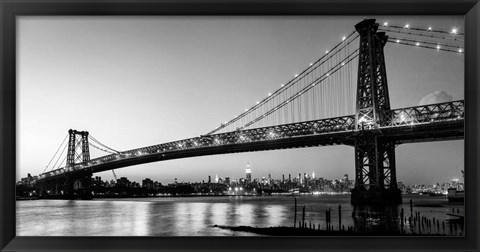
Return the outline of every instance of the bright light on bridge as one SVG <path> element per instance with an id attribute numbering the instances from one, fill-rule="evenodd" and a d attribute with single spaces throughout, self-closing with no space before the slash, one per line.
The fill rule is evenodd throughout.
<path id="1" fill-rule="evenodd" d="M 454 27 L 453 29 L 452 27 L 451 33 L 453 34 L 457 34 L 458 30 L 458 29 Z"/>

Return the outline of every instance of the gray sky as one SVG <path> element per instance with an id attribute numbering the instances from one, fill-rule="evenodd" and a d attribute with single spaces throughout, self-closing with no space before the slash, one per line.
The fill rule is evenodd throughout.
<path id="1" fill-rule="evenodd" d="M 98 140 L 117 150 L 125 150 L 198 136 L 215 128 L 221 123 L 234 117 L 285 83 L 341 40 L 363 17 L 172 17 L 21 17 L 17 19 L 18 28 L 17 117 L 17 179 L 30 173 L 35 176 L 43 171 L 67 133 L 68 129 L 86 130 Z M 138 181 L 146 177 L 170 184 L 176 177 L 180 181 L 202 181 L 214 176 L 244 177 L 246 162 L 250 163 L 253 177 L 269 176 L 280 179 L 282 174 L 315 173 L 317 177 L 340 178 L 345 174 L 354 177 L 354 149 L 347 146 L 335 146 L 209 156 L 166 161 L 117 169 L 117 177 L 125 176 Z M 421 102 L 448 99 L 458 100 L 464 97 L 464 56 L 457 54 L 391 44 L 387 44 L 385 50 L 389 90 L 392 108 L 415 106 Z M 460 170 L 464 167 L 464 140 L 402 145 L 396 148 L 398 180 L 408 184 L 447 182 L 456 177 L 463 181 Z M 378 22 L 388 21 L 395 24 L 448 29 L 456 27 L 463 31 L 463 17 L 376 17 Z M 111 171 L 94 174 L 106 179 L 114 178 Z M 101 154 L 91 148 L 93 159 Z"/>

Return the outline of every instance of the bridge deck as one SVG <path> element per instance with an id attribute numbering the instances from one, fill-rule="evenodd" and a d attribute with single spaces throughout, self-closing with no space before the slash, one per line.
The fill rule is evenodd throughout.
<path id="1" fill-rule="evenodd" d="M 86 163 L 78 164 L 73 167 L 59 169 L 40 175 L 40 180 L 57 178 L 71 172 L 84 171 L 94 173 L 124 167 L 141 164 L 166 160 L 199 156 L 245 152 L 332 145 L 340 144 L 353 146 L 355 142 L 355 136 L 363 132 L 372 131 L 390 141 L 394 141 L 398 144 L 424 141 L 437 141 L 457 139 L 464 139 L 464 100 L 451 102 L 397 109 L 384 112 L 384 125 L 378 128 L 371 127 L 367 124 L 361 124 L 362 130 L 355 129 L 356 123 L 354 115 L 259 128 L 203 136 L 146 147 L 126 151 L 93 159 Z"/>

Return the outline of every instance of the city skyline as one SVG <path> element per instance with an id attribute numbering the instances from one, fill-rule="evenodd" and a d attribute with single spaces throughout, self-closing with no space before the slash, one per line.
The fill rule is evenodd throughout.
<path id="1" fill-rule="evenodd" d="M 17 180 L 27 174 L 39 175 L 69 128 L 87 130 L 98 139 L 115 149 L 126 150 L 201 135 L 236 115 L 268 92 L 274 90 L 336 42 L 343 35 L 353 30 L 353 25 L 364 17 L 326 18 L 301 17 L 277 18 L 236 17 L 219 23 L 219 18 L 89 18 L 57 18 L 21 17 L 19 21 L 19 99 L 18 114 L 19 132 Z M 137 177 L 161 177 L 160 181 L 171 181 L 174 177 L 194 180 L 204 173 L 219 174 L 225 171 L 239 175 L 238 167 L 255 163 L 259 173 L 285 174 L 296 169 L 307 170 L 330 177 L 347 173 L 353 178 L 353 147 L 334 146 L 210 156 L 160 162 L 115 170 L 118 176 Z M 441 101 L 463 99 L 463 56 L 427 51 L 418 52 L 413 49 L 398 49 L 398 45 L 390 45 L 386 50 L 387 69 L 392 107 L 397 108 Z M 402 145 L 396 148 L 398 180 L 411 185 L 423 181 L 447 181 L 460 176 L 463 169 L 463 140 L 437 143 L 422 143 Z M 452 27 L 463 28 L 463 19 L 450 17 L 406 18 L 387 18 L 392 23 L 403 23 L 407 21 L 416 26 L 426 26 L 432 22 L 440 27 Z M 103 177 L 113 177 L 111 171 L 94 174 Z M 431 177 L 417 176 L 421 165 L 424 172 Z M 197 94 L 203 89 L 216 91 L 203 93 L 200 100 Z M 72 99 L 69 95 L 72 89 L 77 90 Z M 379 16 L 378 22 L 388 20 Z M 414 71 L 421 66 L 426 70 Z M 311 50 L 319 53 L 311 56 Z"/>

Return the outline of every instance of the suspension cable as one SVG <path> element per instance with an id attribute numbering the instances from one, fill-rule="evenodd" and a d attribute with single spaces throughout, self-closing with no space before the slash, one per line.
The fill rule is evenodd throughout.
<path id="1" fill-rule="evenodd" d="M 42 173 L 46 173 L 44 172 L 46 171 L 48 167 L 51 163 L 57 154 L 58 152 L 65 142 L 69 135 L 68 133 L 63 140 L 61 144 L 57 149 L 57 150 L 54 155 L 53 155 L 51 159 L 47 165 Z"/>
<path id="2" fill-rule="evenodd" d="M 319 67 L 341 50 L 343 49 L 359 36 L 358 33 L 354 38 L 350 40 L 350 38 L 357 32 L 353 31 L 339 43 L 333 47 L 330 54 L 326 54 L 321 57 L 304 70 L 303 71 L 274 92 L 269 94 L 268 96 L 249 109 L 237 116 L 233 119 L 221 125 L 207 134 L 208 135 L 212 134 L 228 126 L 244 117 L 249 114 L 253 111 L 264 105 L 275 97 L 279 95 L 292 86 L 300 81 Z M 336 49 L 338 51 L 333 53 Z M 340 46 L 343 44 L 342 48 Z"/>
<path id="3" fill-rule="evenodd" d="M 279 105 L 271 109 L 265 113 L 244 125 L 239 129 L 243 129 L 250 126 L 255 123 L 265 118 L 265 117 L 291 102 L 302 95 L 307 91 L 314 87 L 318 84 L 325 80 L 332 74 L 336 72 L 342 68 L 345 65 L 349 63 L 358 56 L 357 51 L 358 53 L 359 49 L 357 49 L 349 55 L 343 60 L 335 66 L 331 67 L 328 72 L 315 80 L 315 81 L 299 91 L 293 95 L 285 101 Z"/>
<path id="4" fill-rule="evenodd" d="M 120 153 L 120 152 L 114 149 L 107 146 L 96 139 L 91 135 L 88 136 L 92 139 L 90 140 L 92 140 L 101 146 L 111 151 L 116 153 Z"/>
<path id="5" fill-rule="evenodd" d="M 97 146 L 90 142 L 89 144 L 93 147 L 101 151 L 111 154 L 117 154 L 117 153 L 107 150 L 101 148 Z"/>
<path id="6" fill-rule="evenodd" d="M 391 42 L 395 44 L 398 44 L 410 46 L 423 48 L 432 49 L 439 51 L 442 51 L 451 52 L 463 54 L 464 52 L 465 51 L 461 48 L 456 49 L 456 50 L 448 48 L 444 48 L 439 45 L 435 46 L 433 46 L 426 44 L 419 44 L 407 41 L 407 40 L 401 41 L 403 40 L 393 39 L 394 38 L 390 39 L 389 37 L 388 42 Z"/>
<path id="7" fill-rule="evenodd" d="M 443 30 L 435 29 L 431 28 L 433 27 L 426 28 L 428 29 L 417 27 L 413 27 L 409 26 L 407 29 L 407 27 L 393 24 L 394 25 L 389 24 L 385 25 L 385 24 L 382 26 L 378 28 L 380 29 L 385 27 L 398 28 L 396 29 L 412 30 L 426 32 L 433 33 L 437 33 L 448 34 L 453 36 L 456 35 L 460 36 L 464 36 L 464 33 L 459 33 L 457 32 L 455 33 Z"/>
<path id="8" fill-rule="evenodd" d="M 68 145 L 69 144 L 66 144 L 60 155 L 59 155 L 57 160 L 53 166 L 51 170 L 53 170 L 54 167 L 55 169 L 55 167 L 65 151 L 67 149 Z M 60 165 L 62 162 L 64 161 L 60 162 Z M 65 157 L 66 159 L 66 156 Z"/>
<path id="9" fill-rule="evenodd" d="M 418 36 L 432 38 L 441 39 L 446 41 L 447 40 L 451 40 L 458 41 L 463 43 L 464 42 L 462 39 L 458 38 L 451 38 L 444 36 L 439 36 L 432 34 L 428 35 L 421 33 L 416 33 L 408 31 L 409 32 L 405 31 L 390 29 L 387 27 L 381 27 L 380 26 L 379 31 L 392 32 L 394 33 L 405 34 L 413 36 Z"/>
<path id="10" fill-rule="evenodd" d="M 419 46 L 423 44 L 430 45 L 435 45 L 435 47 L 444 47 L 461 48 L 459 45 L 455 45 L 442 43 L 438 43 L 430 41 L 418 40 L 402 37 L 397 37 L 389 36 L 388 39 L 393 41 L 390 42 L 392 42 L 399 43 L 403 41 L 405 41 L 413 44 L 417 46 Z"/>

